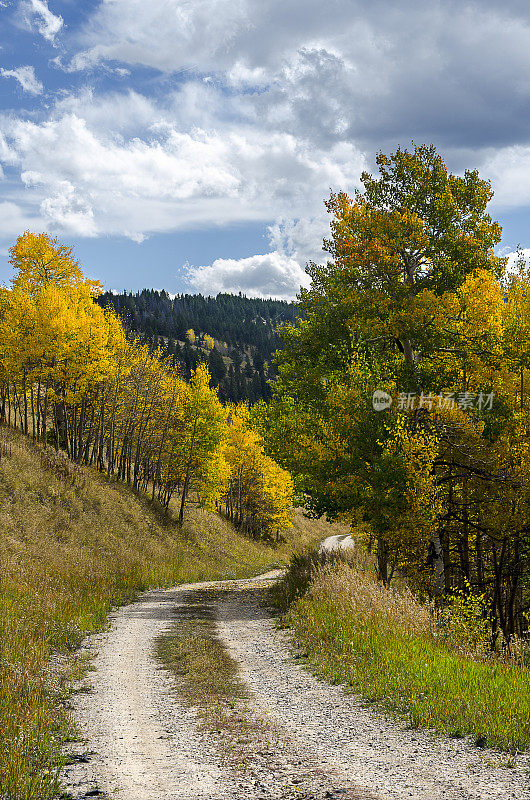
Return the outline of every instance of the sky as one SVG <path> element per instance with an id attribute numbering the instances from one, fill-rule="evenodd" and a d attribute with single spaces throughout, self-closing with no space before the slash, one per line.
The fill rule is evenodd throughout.
<path id="1" fill-rule="evenodd" d="M 87 276 L 99 279 L 107 289 L 135 291 L 143 287 L 210 294 L 224 291 L 291 299 L 307 280 L 304 267 L 308 260 L 323 261 L 322 240 L 330 228 L 323 202 L 332 190 L 355 191 L 364 168 L 373 172 L 375 154 L 422 143 L 435 144 L 452 172 L 476 169 L 492 182 L 495 194 L 490 211 L 505 229 L 499 254 L 513 253 L 519 245 L 530 253 L 530 11 L 527 0 L 466 2 L 462 0 L 317 0 L 0 0 L 0 283 L 9 279 L 8 249 L 23 230 L 46 231 L 73 247 Z"/>

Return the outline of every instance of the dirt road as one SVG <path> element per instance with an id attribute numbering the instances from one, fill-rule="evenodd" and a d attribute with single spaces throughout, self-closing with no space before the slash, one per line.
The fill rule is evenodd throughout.
<path id="1" fill-rule="evenodd" d="M 330 798 L 416 798 L 420 800 L 524 800 L 530 799 L 529 757 L 518 757 L 517 766 L 509 768 L 502 754 L 476 748 L 461 740 L 434 738 L 430 734 L 409 729 L 363 707 L 359 699 L 316 679 L 292 659 L 287 631 L 280 630 L 262 605 L 263 587 L 275 577 L 271 574 L 253 580 L 205 584 L 200 587 L 222 589 L 215 603 L 219 634 L 240 665 L 241 674 L 251 690 L 251 701 L 256 714 L 283 732 L 281 741 L 275 740 L 275 753 L 259 753 L 260 772 L 250 779 L 227 767 L 212 740 L 199 725 L 195 713 L 176 699 L 171 679 L 154 656 L 156 638 L 172 623 L 174 610 L 197 585 L 147 593 L 138 601 L 113 613 L 108 631 L 92 638 L 87 647 L 96 655 L 85 683 L 92 684 L 92 690 L 75 693 L 73 715 L 86 741 L 70 747 L 74 762 L 65 769 L 65 788 L 72 798 L 103 796 L 124 800 L 251 800 L 298 796 L 307 800 Z M 290 794 L 283 794 L 287 779 Z"/>

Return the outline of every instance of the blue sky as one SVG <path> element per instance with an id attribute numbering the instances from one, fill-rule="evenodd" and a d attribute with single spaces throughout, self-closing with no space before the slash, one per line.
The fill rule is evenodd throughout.
<path id="1" fill-rule="evenodd" d="M 492 181 L 496 194 L 490 211 L 504 225 L 503 253 L 513 252 L 518 244 L 530 251 L 530 11 L 523 0 L 509 0 L 505 3 L 419 0 L 273 0 L 96 0 L 0 0 L 0 282 L 10 278 L 7 250 L 22 230 L 47 231 L 74 246 L 87 274 L 114 289 L 164 288 L 170 291 L 242 291 L 255 296 L 293 297 L 305 278 L 304 263 L 322 258 L 321 242 L 329 224 L 322 204 L 330 189 L 352 192 L 359 184 L 360 171 L 373 166 L 376 151 L 433 141 L 453 171 L 475 168 Z"/>

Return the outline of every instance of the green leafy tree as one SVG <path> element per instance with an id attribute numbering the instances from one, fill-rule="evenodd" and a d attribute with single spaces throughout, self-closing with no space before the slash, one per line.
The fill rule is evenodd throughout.
<path id="1" fill-rule="evenodd" d="M 443 575 L 443 548 L 429 508 L 435 507 L 431 481 L 415 481 L 400 453 L 409 453 L 409 460 L 430 464 L 428 471 L 435 473 L 434 443 L 438 431 L 400 421 L 400 415 L 375 411 L 370 403 L 375 387 L 393 392 L 430 391 L 438 383 L 458 390 L 466 380 L 464 350 L 476 376 L 486 375 L 486 362 L 473 326 L 477 319 L 496 320 L 490 329 L 497 331 L 497 311 L 490 313 L 488 303 L 497 303 L 499 295 L 493 289 L 477 311 L 471 294 L 482 282 L 476 275 L 500 276 L 505 262 L 492 252 L 501 237 L 501 228 L 485 211 L 493 190 L 474 170 L 461 177 L 450 174 L 434 147 L 423 146 L 376 157 L 380 175 L 362 174 L 363 189 L 352 200 L 343 193 L 332 194 L 327 206 L 332 215 L 331 236 L 324 246 L 332 258 L 324 265 L 309 264 L 310 288 L 300 291 L 301 319 L 282 330 L 284 349 L 278 353 L 279 375 L 269 416 L 271 430 L 286 426 L 273 418 L 296 406 L 293 431 L 305 420 L 306 428 L 299 452 L 298 475 L 303 475 L 312 510 L 332 516 L 350 511 L 351 518 L 369 524 L 377 543 L 381 578 L 389 574 L 389 558 L 404 567 L 406 548 L 399 546 L 395 533 L 398 519 L 404 520 L 399 533 L 419 568 L 430 543 L 437 575 Z M 282 441 L 292 443 L 294 436 L 287 436 L 276 445 L 276 457 L 296 468 L 293 456 L 282 450 Z M 414 528 L 424 531 L 419 544 L 411 539 Z M 465 324 L 471 308 L 474 323 Z M 459 426 L 452 427 L 454 445 Z M 469 287 L 460 295 L 456 294 L 465 283 Z"/>

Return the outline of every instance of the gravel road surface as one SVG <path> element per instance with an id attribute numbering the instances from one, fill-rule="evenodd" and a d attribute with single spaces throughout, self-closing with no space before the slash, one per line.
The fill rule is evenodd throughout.
<path id="1" fill-rule="evenodd" d="M 508 768 L 502 754 L 477 748 L 464 741 L 432 737 L 429 733 L 412 730 L 363 707 L 357 697 L 320 681 L 292 659 L 288 632 L 279 629 L 262 604 L 264 587 L 276 577 L 272 573 L 252 580 L 196 584 L 146 593 L 136 602 L 112 613 L 108 630 L 89 639 L 84 649 L 93 657 L 93 667 L 72 697 L 72 714 L 83 740 L 69 745 L 67 752 L 72 762 L 64 770 L 64 788 L 70 798 L 107 797 L 121 800 L 252 800 L 292 796 L 281 792 L 287 776 L 302 800 L 375 798 L 433 800 L 530 800 L 530 757 L 519 756 L 516 768 Z M 240 664 L 242 676 L 251 689 L 255 713 L 285 734 L 279 753 L 259 753 L 260 775 L 252 782 L 226 767 L 212 740 L 200 726 L 193 710 L 178 702 L 172 680 L 154 656 L 157 637 L 173 623 L 175 606 L 181 605 L 187 592 L 199 588 L 221 588 L 216 605 L 220 636 Z"/>

